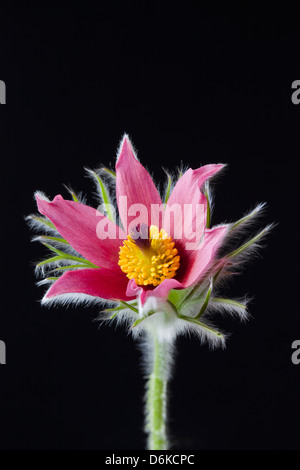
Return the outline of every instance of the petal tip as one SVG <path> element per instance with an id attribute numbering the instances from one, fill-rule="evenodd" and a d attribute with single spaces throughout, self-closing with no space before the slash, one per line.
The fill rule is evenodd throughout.
<path id="1" fill-rule="evenodd" d="M 119 147 L 117 153 L 117 155 L 116 168 L 120 162 L 122 158 L 134 157 L 137 161 L 137 156 L 132 143 L 127 133 L 124 133 L 124 134 L 120 142 Z"/>
<path id="2" fill-rule="evenodd" d="M 127 288 L 126 290 L 126 294 L 128 297 L 135 296 L 136 296 L 143 290 L 142 287 L 137 285 L 134 279 L 130 279 L 128 282 Z"/>
<path id="3" fill-rule="evenodd" d="M 62 196 L 60 195 L 56 195 L 52 201 L 40 191 L 38 191 L 34 194 L 37 203 L 38 209 L 41 214 L 46 215 L 44 212 L 45 211 L 47 206 L 56 202 L 64 200 Z"/>
<path id="4" fill-rule="evenodd" d="M 47 290 L 47 291 L 44 295 L 42 299 L 41 300 L 41 304 L 42 306 L 50 302 L 52 297 L 54 296 L 49 295 L 51 289 L 53 285 Z"/>
<path id="5" fill-rule="evenodd" d="M 41 201 L 50 202 L 49 198 L 41 191 L 37 190 L 39 191 L 35 191 L 34 195 L 34 199 L 35 198 L 37 202 L 41 200 Z"/>

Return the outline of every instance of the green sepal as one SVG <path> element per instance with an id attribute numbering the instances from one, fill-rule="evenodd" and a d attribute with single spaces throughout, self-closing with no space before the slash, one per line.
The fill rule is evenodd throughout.
<path id="1" fill-rule="evenodd" d="M 245 304 L 242 303 L 232 299 L 224 298 L 220 298 L 216 297 L 212 299 L 212 302 L 219 303 L 223 303 L 227 304 L 241 308 L 245 309 L 247 308 Z"/>
<path id="2" fill-rule="evenodd" d="M 108 218 L 112 221 L 114 221 L 114 215 L 111 209 L 112 204 L 111 203 L 109 195 L 106 187 L 100 176 L 94 171 L 92 170 L 87 170 L 93 177 L 97 182 L 98 183 L 101 196 L 107 215 Z"/>
<path id="3" fill-rule="evenodd" d="M 138 304 L 135 302 L 132 303 L 132 304 L 120 305 L 116 307 L 112 308 L 108 308 L 104 310 L 105 313 L 114 312 L 112 316 L 109 318 L 111 319 L 115 318 L 118 313 L 120 313 L 120 311 L 124 310 L 129 307 L 126 306 L 128 305 L 132 305 L 130 306 L 134 307 Z"/>
<path id="4" fill-rule="evenodd" d="M 53 271 L 64 270 L 68 270 L 82 268 L 86 268 L 86 266 L 82 264 L 75 264 L 71 265 L 67 265 L 54 268 Z"/>
<path id="5" fill-rule="evenodd" d="M 230 231 L 235 229 L 236 228 L 241 224 L 242 224 L 250 219 L 254 216 L 265 207 L 265 203 L 262 204 L 258 205 L 255 209 L 248 214 L 243 217 L 230 225 L 229 224 L 229 229 Z"/>
<path id="6" fill-rule="evenodd" d="M 58 261 L 63 259 L 65 259 L 60 256 L 55 256 L 51 258 L 49 258 L 41 262 L 36 265 L 38 267 L 40 267 L 47 264 Z"/>
<path id="7" fill-rule="evenodd" d="M 216 282 L 224 267 L 225 266 L 221 266 L 218 271 L 214 274 L 213 278 L 213 282 L 215 285 L 215 281 Z"/>
<path id="8" fill-rule="evenodd" d="M 143 317 L 141 318 L 140 318 L 134 322 L 131 328 L 133 328 L 137 326 L 137 325 L 147 318 L 148 317 Z"/>
<path id="9" fill-rule="evenodd" d="M 172 179 L 170 175 L 165 171 L 167 175 L 168 181 L 165 197 L 164 202 L 165 206 L 166 205 L 170 196 L 172 181 Z"/>
<path id="10" fill-rule="evenodd" d="M 110 312 L 119 311 L 123 310 L 127 308 L 127 306 L 123 305 L 119 305 L 119 306 L 112 308 L 108 308 L 103 311 L 106 312 Z M 137 303 L 133 303 L 129 305 L 136 306 L 137 304 Z"/>
<path id="11" fill-rule="evenodd" d="M 68 186 L 64 185 L 67 190 L 70 194 L 71 195 L 74 202 L 79 202 L 79 199 L 75 192 L 70 188 Z"/>
<path id="12" fill-rule="evenodd" d="M 119 312 L 118 310 L 117 312 L 116 312 L 112 315 L 111 315 L 109 319 L 111 320 L 115 318 Z"/>
<path id="13" fill-rule="evenodd" d="M 42 243 L 49 249 L 58 255 L 58 256 L 51 258 L 45 260 L 37 264 L 38 267 L 55 261 L 64 260 L 71 260 L 76 261 L 83 265 L 83 267 L 96 268 L 100 268 L 97 266 L 85 259 L 71 255 L 60 250 L 44 242 Z"/>
<path id="14" fill-rule="evenodd" d="M 224 338 L 224 336 L 222 333 L 215 329 L 209 326 L 195 318 L 189 317 L 183 315 L 179 315 L 177 316 L 181 319 L 197 325 L 208 331 L 216 336 L 220 338 Z"/>
<path id="15" fill-rule="evenodd" d="M 125 307 L 130 309 L 136 313 L 139 313 L 139 310 L 134 307 L 130 304 L 122 300 L 120 301 L 122 305 L 123 304 Z"/>
<path id="16" fill-rule="evenodd" d="M 203 301 L 203 290 L 200 295 L 194 296 L 200 288 L 201 282 L 191 287 L 184 289 L 170 289 L 168 299 L 175 307 L 179 311 L 186 305 L 192 305 Z"/>
<path id="17" fill-rule="evenodd" d="M 49 220 L 45 218 L 34 216 L 30 216 L 32 219 L 37 221 L 52 229 L 57 230 L 54 224 Z"/>
<path id="18" fill-rule="evenodd" d="M 39 237 L 41 241 L 42 240 L 47 240 L 61 243 L 68 244 L 70 243 L 66 240 L 60 237 L 47 236 L 43 235 Z"/>
<path id="19" fill-rule="evenodd" d="M 200 318 L 205 311 L 209 303 L 210 298 L 213 287 L 213 282 L 211 279 L 210 285 L 207 292 L 205 299 L 199 313 L 196 317 L 197 319 Z"/>
<path id="20" fill-rule="evenodd" d="M 168 300 L 175 306 L 178 311 L 186 301 L 184 300 L 189 298 L 193 288 L 187 288 L 185 289 L 181 289 L 175 290 L 177 289 L 172 289 L 169 291 Z"/>
<path id="21" fill-rule="evenodd" d="M 70 191 L 70 193 L 72 197 L 74 202 L 79 202 L 77 195 L 72 191 Z"/>
<path id="22" fill-rule="evenodd" d="M 116 178 L 116 173 L 112 170 L 110 168 L 104 167 L 101 169 L 106 172 L 111 176 L 114 178 Z"/>
<path id="23" fill-rule="evenodd" d="M 136 327 L 139 324 L 150 316 L 156 313 L 156 311 L 154 310 L 152 310 L 148 312 L 146 316 L 143 317 L 138 319 L 133 323 L 132 328 Z"/>
<path id="24" fill-rule="evenodd" d="M 267 231 L 270 228 L 268 227 L 267 227 L 260 232 L 254 237 L 247 242 L 245 243 L 235 250 L 227 255 L 226 257 L 229 258 L 233 258 L 239 255 L 253 244 L 257 242 Z"/>
<path id="25" fill-rule="evenodd" d="M 182 309 L 187 305 L 191 306 L 199 303 L 203 303 L 201 309 L 197 317 L 198 319 L 202 315 L 207 307 L 210 297 L 213 285 L 213 281 L 212 280 L 205 296 L 204 291 L 197 295 L 194 295 L 197 290 L 199 289 L 199 285 L 193 286 L 195 287 L 185 289 L 177 290 L 173 289 L 169 291 L 168 301 L 174 306 L 178 313 Z"/>
<path id="26" fill-rule="evenodd" d="M 208 228 L 210 227 L 211 215 L 211 210 L 210 201 L 208 193 L 208 187 L 209 186 L 205 185 L 205 189 L 204 194 L 207 200 L 207 214 L 206 227 Z"/>

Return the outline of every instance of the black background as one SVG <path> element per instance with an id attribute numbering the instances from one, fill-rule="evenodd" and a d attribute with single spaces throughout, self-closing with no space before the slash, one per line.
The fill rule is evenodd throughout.
<path id="1" fill-rule="evenodd" d="M 177 343 L 177 362 L 171 386 L 170 425 L 174 449 L 299 449 L 299 405 L 300 367 L 291 363 L 291 343 L 300 337 L 298 298 L 298 173 L 300 107 L 291 103 L 291 83 L 300 78 L 299 62 L 300 18 L 294 10 L 281 6 L 264 11 L 245 5 L 239 11 L 226 5 L 206 7 L 197 2 L 173 2 L 169 8 L 150 1 L 124 2 L 94 6 L 86 2 L 28 3 L 10 2 L 10 8 L 1 8 L 0 78 L 6 82 L 7 104 L 1 107 L 1 293 L 0 338 L 7 346 L 7 365 L 0 367 L 0 449 L 144 449 L 142 404 L 144 388 L 139 349 L 125 330 L 101 326 L 95 320 L 98 308 L 42 308 L 39 303 L 44 290 L 35 286 L 33 262 L 43 257 L 43 248 L 30 241 L 31 234 L 24 221 L 24 216 L 36 211 L 32 193 L 38 188 L 52 198 L 59 193 L 67 197 L 63 183 L 88 194 L 88 204 L 94 204 L 92 186 L 85 176 L 83 166 L 94 168 L 114 161 L 121 134 L 128 131 L 142 161 L 160 182 L 164 176 L 161 166 L 172 169 L 184 162 L 194 168 L 207 163 L 227 162 L 228 168 L 215 186 L 216 204 L 213 223 L 235 220 L 258 202 L 267 201 L 268 209 L 261 223 L 280 222 L 269 237 L 261 256 L 228 287 L 228 296 L 254 295 L 250 310 L 252 318 L 246 325 L 232 319 L 215 318 L 216 323 L 231 332 L 226 350 L 211 351 L 196 339 L 180 338 Z"/>

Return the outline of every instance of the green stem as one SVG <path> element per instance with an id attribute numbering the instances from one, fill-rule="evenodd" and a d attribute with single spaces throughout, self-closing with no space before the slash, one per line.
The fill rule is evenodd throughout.
<path id="1" fill-rule="evenodd" d="M 167 386 L 168 376 L 170 372 L 169 367 L 169 362 L 170 352 L 166 344 L 154 338 L 153 343 L 153 356 L 152 371 L 149 377 L 147 385 L 146 408 L 146 431 L 148 434 L 148 450 L 168 450 L 168 445 L 166 431 L 166 418 Z"/>

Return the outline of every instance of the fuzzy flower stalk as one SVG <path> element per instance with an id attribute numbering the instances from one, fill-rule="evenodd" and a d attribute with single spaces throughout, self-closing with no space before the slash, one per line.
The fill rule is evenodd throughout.
<path id="1" fill-rule="evenodd" d="M 211 164 L 178 172 L 176 176 L 168 174 L 164 193 L 160 194 L 150 175 L 139 161 L 128 136 L 124 135 L 118 151 L 115 171 L 104 167 L 96 171 L 86 170 L 96 185 L 99 198 L 97 209 L 86 205 L 83 198 L 70 189 L 72 200 L 67 200 L 58 194 L 51 202 L 41 191 L 35 194 L 39 214 L 27 217 L 31 226 L 42 234 L 34 238 L 44 244 L 52 255 L 36 264 L 36 273 L 44 278 L 39 283 L 48 287 L 42 300 L 43 305 L 78 303 L 95 303 L 101 306 L 101 320 L 125 324 L 134 337 L 141 340 L 148 377 L 146 388 L 145 428 L 148 438 L 148 450 L 163 450 L 169 448 L 168 435 L 166 427 L 168 392 L 168 383 L 171 374 L 176 338 L 179 334 L 193 333 L 203 342 L 208 342 L 211 347 L 225 346 L 225 334 L 214 325 L 211 319 L 214 313 L 229 313 L 243 320 L 247 319 L 247 303 L 245 299 L 231 299 L 219 296 L 223 280 L 239 272 L 241 268 L 270 228 L 266 227 L 249 238 L 244 230 L 251 227 L 265 205 L 260 204 L 236 222 L 211 227 L 212 198 L 209 182 L 224 169 L 224 164 Z"/>

